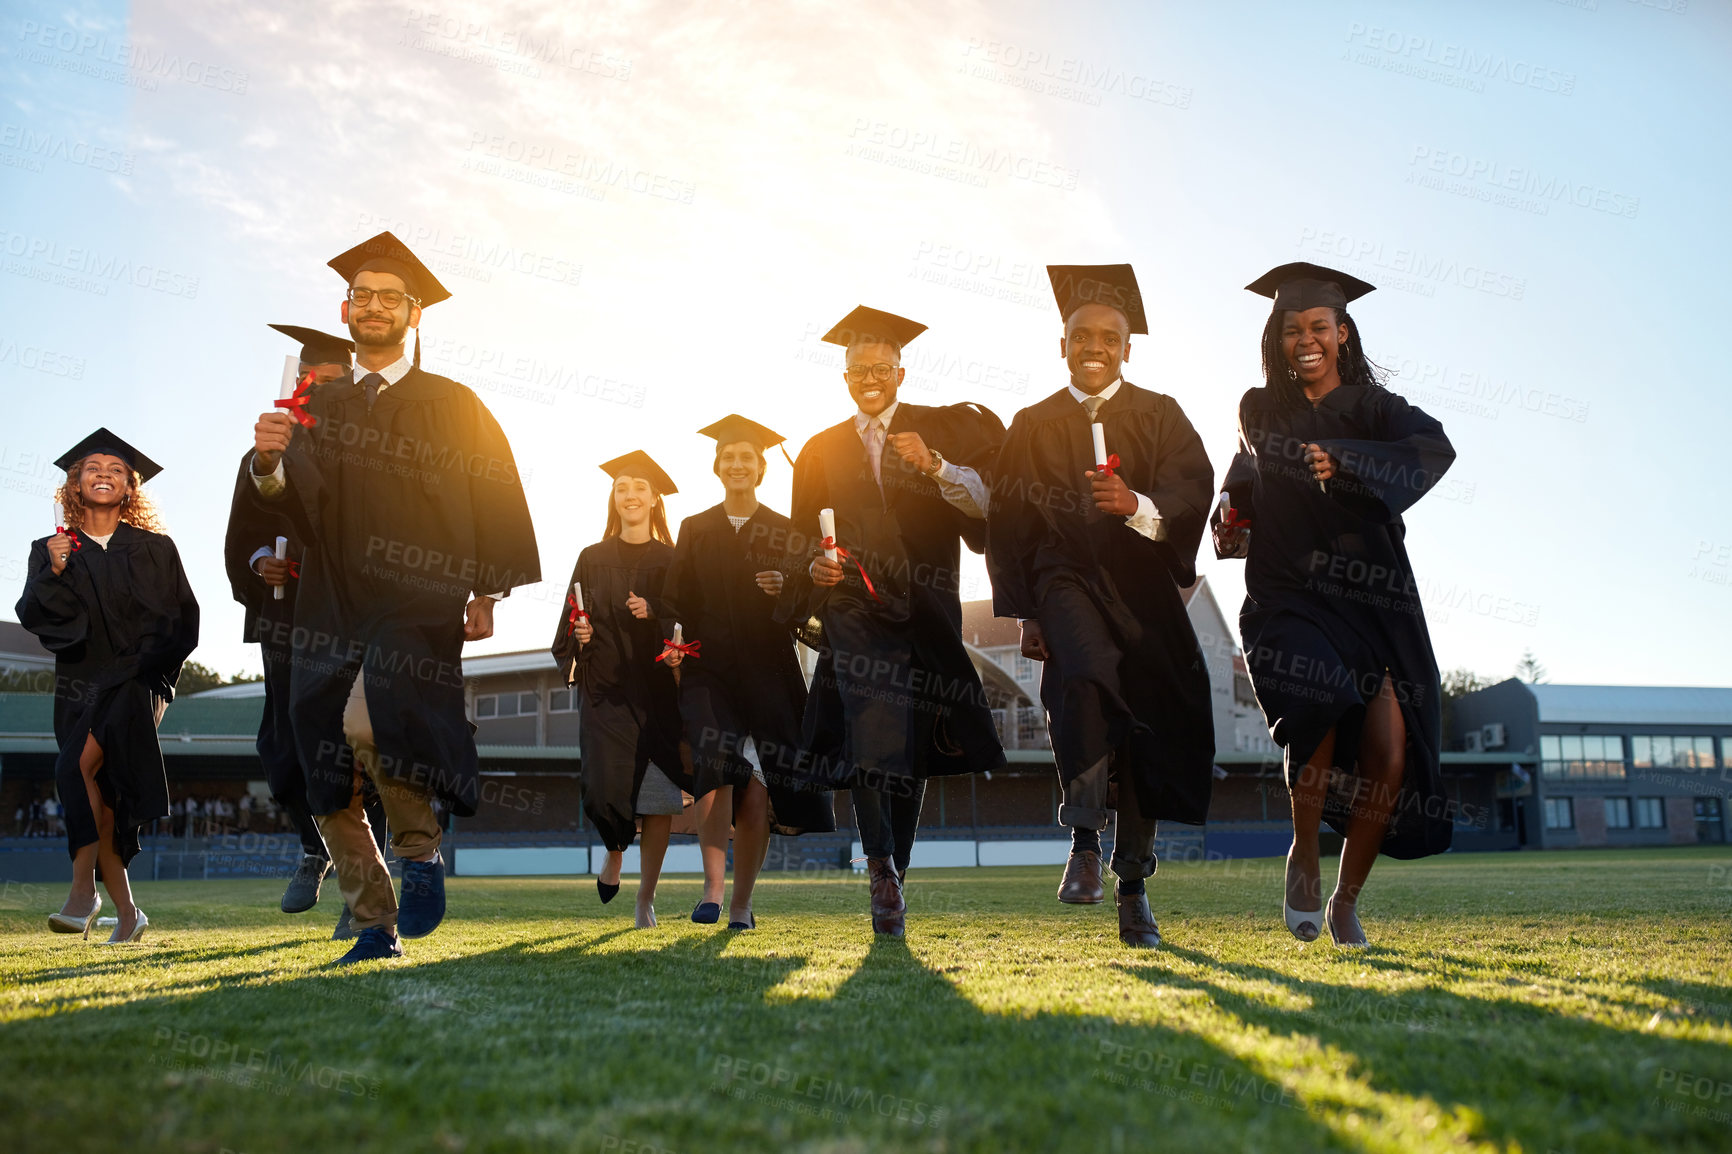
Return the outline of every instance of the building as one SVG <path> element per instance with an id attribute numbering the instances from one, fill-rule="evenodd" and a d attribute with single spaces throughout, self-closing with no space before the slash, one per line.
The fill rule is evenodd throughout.
<path id="1" fill-rule="evenodd" d="M 1727 796 L 1732 776 L 1732 689 L 1533 684 L 1511 679 L 1455 700 L 1452 739 L 1468 751 L 1517 753 L 1533 771 L 1515 765 L 1496 782 L 1500 816 L 1521 832 L 1524 844 L 1546 848 L 1721 843 L 1726 840 Z"/>

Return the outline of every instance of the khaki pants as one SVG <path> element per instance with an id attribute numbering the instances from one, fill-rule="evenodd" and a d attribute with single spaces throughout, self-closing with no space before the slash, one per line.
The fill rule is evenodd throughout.
<path id="1" fill-rule="evenodd" d="M 386 864 L 377 846 L 363 806 L 359 775 L 366 772 L 378 791 L 391 835 L 391 848 L 398 859 L 423 859 L 440 849 L 441 829 L 426 792 L 382 776 L 364 691 L 364 672 L 358 672 L 343 716 L 344 737 L 353 750 L 357 779 L 348 808 L 316 817 L 356 931 L 380 925 L 395 929 L 399 909 Z"/>

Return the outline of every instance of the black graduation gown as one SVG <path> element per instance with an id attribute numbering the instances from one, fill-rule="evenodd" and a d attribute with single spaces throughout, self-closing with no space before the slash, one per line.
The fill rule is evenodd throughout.
<path id="1" fill-rule="evenodd" d="M 681 723 L 673 672 L 657 660 L 675 620 L 668 615 L 664 588 L 675 550 L 652 538 L 634 560 L 628 561 L 615 536 L 583 549 L 565 589 L 569 596 L 572 582 L 580 583 L 594 633 L 590 644 L 577 646 L 568 610 L 563 611 L 551 651 L 567 684 L 579 686 L 580 749 L 584 810 L 611 851 L 629 847 L 636 832 L 635 802 L 647 766 L 651 761 L 687 793 L 694 787 L 683 768 L 680 751 Z M 648 601 L 650 617 L 635 618 L 625 604 L 631 592 Z"/>
<path id="2" fill-rule="evenodd" d="M 826 793 L 806 788 L 795 771 L 800 751 L 800 730 L 807 694 L 789 626 L 776 620 L 777 601 L 757 586 L 756 573 L 784 567 L 792 522 L 763 504 L 737 532 L 722 504 L 682 521 L 666 588 L 667 614 L 682 624 L 685 641 L 701 641 L 700 656 L 686 658 L 680 670 L 679 701 L 690 753 L 694 796 L 701 796 L 722 785 L 743 786 L 751 779 L 750 764 L 738 751 L 746 736 L 752 738 L 769 791 L 772 828 L 782 834 L 834 831 L 834 809 Z"/>
<path id="3" fill-rule="evenodd" d="M 299 581 L 292 577 L 284 583 L 280 601 L 251 566 L 251 558 L 260 547 L 273 547 L 277 536 L 288 538 L 287 559 L 300 564 L 305 553 L 293 520 L 280 510 L 263 507 L 256 499 L 256 488 L 249 476 L 252 453 L 249 449 L 240 462 L 224 544 L 225 567 L 234 599 L 243 606 L 243 642 L 260 644 L 265 686 L 265 700 L 256 745 L 272 795 L 282 804 L 305 810 L 306 788 L 296 752 L 289 710 L 291 661 L 291 636 Z"/>
<path id="4" fill-rule="evenodd" d="M 305 545 L 291 641 L 290 713 L 312 813 L 325 814 L 344 808 L 352 797 L 354 765 L 342 731 L 342 714 L 355 676 L 364 666 L 368 706 L 383 776 L 441 797 L 458 817 L 474 814 L 479 792 L 477 753 L 465 707 L 461 659 L 465 605 L 471 598 L 539 581 L 539 558 L 527 505 L 509 443 L 494 417 L 471 389 L 417 368 L 380 393 L 369 413 L 360 381 L 333 383 L 315 390 L 309 409 L 319 420 L 313 429 L 298 428 L 283 460 L 289 491 L 279 503 L 251 497 L 268 510 L 280 507 L 295 519 Z"/>
<path id="5" fill-rule="evenodd" d="M 1086 472 L 1096 465 L 1087 412 L 1065 388 L 1016 415 L 997 461 L 987 551 L 996 615 L 1039 619 L 1054 658 L 1044 664 L 1041 687 L 1060 775 L 1066 783 L 1118 748 L 1117 775 L 1133 782 L 1145 817 L 1202 824 L 1211 796 L 1214 741 L 1209 674 L 1178 589 L 1195 581 L 1195 557 L 1211 504 L 1214 474 L 1200 439 L 1174 399 L 1124 382 L 1098 410 L 1109 452 L 1120 456 L 1119 474 L 1131 490 L 1149 497 L 1163 518 L 1166 539 L 1156 542 L 1095 508 Z M 1067 616 L 1090 605 L 1105 626 L 1093 645 L 1070 645 L 1083 631 L 1067 629 Z M 1087 600 L 1071 602 L 1052 593 L 1061 585 Z"/>
<path id="6" fill-rule="evenodd" d="M 87 736 L 95 736 L 105 759 L 95 779 L 114 815 L 113 847 L 125 863 L 139 852 L 139 828 L 153 820 L 170 816 L 168 786 L 156 730 L 161 708 L 172 701 L 181 667 L 198 642 L 199 609 L 171 538 L 121 522 L 105 548 L 81 532 L 71 531 L 79 545 L 60 576 L 51 571 L 46 538 L 32 542 L 24 592 L 15 609 L 20 622 L 57 656 L 54 725 L 57 744 L 56 783 L 65 814 L 71 853 L 99 837 L 79 766 Z"/>
<path id="7" fill-rule="evenodd" d="M 1377 693 L 1386 672 L 1403 713 L 1407 734 L 1406 769 L 1382 852 L 1396 858 L 1414 858 L 1445 851 L 1451 844 L 1453 823 L 1440 775 L 1441 684 L 1415 579 L 1404 546 L 1402 514 L 1433 486 L 1455 458 L 1441 423 L 1386 389 L 1341 386 L 1311 407 L 1295 389 L 1289 398 L 1263 387 L 1245 393 L 1239 408 L 1240 448 L 1225 485 L 1240 516 L 1252 521 L 1240 624 L 1247 665 L 1274 740 L 1286 749 L 1290 785 L 1332 725 L 1336 728 L 1335 764 L 1350 772 L 1355 769 L 1365 703 Z M 1353 780 L 1332 782 L 1323 817 L 1338 832 L 1347 832 Z M 1305 443 L 1316 442 L 1339 462 L 1340 471 L 1322 492 L 1303 461 Z"/>
<path id="8" fill-rule="evenodd" d="M 792 499 L 795 535 L 778 619 L 795 626 L 815 616 L 822 626 L 822 649 L 805 710 L 802 773 L 821 788 L 906 788 L 910 778 L 988 771 L 1006 763 L 981 683 L 962 642 L 959 590 L 960 541 L 978 553 L 985 547 L 986 521 L 970 517 L 944 500 L 935 482 L 901 460 L 885 439 L 879 488 L 852 417 L 812 437 L 796 460 Z M 990 411 L 971 404 L 933 408 L 903 402 L 897 406 L 888 433 L 918 432 L 927 446 L 954 463 L 974 469 L 988 485 L 1004 426 Z M 812 585 L 808 561 L 819 553 L 819 509 L 834 509 L 837 543 L 852 553 L 843 582 L 826 590 Z M 873 583 L 869 592 L 856 563 Z"/>

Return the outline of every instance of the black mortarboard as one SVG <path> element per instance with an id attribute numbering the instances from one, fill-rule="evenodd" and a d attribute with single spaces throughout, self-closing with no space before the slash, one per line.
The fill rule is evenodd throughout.
<path id="1" fill-rule="evenodd" d="M 749 442 L 764 450 L 782 443 L 785 438 L 757 422 L 736 414 L 732 414 L 700 430 L 700 435 L 714 438 L 719 446 L 741 442 Z"/>
<path id="2" fill-rule="evenodd" d="M 327 264 L 342 277 L 346 285 L 352 286 L 357 275 L 364 271 L 384 272 L 398 276 L 403 282 L 407 291 L 424 309 L 448 299 L 451 294 L 409 248 L 389 231 L 385 231 L 332 259 Z"/>
<path id="3" fill-rule="evenodd" d="M 269 324 L 270 328 L 301 343 L 299 361 L 306 365 L 333 364 L 350 364 L 355 348 L 354 343 L 350 340 L 300 326 L 277 324 Z"/>
<path id="4" fill-rule="evenodd" d="M 1067 320 L 1079 308 L 1087 304 L 1102 304 L 1118 310 L 1126 317 L 1130 334 L 1148 335 L 1148 330 L 1142 297 L 1131 264 L 1077 266 L 1049 265 L 1047 271 L 1063 319 Z"/>
<path id="5" fill-rule="evenodd" d="M 104 428 L 100 428 L 84 438 L 54 462 L 57 467 L 65 471 L 85 457 L 99 453 L 118 457 L 140 476 L 140 483 L 148 482 L 162 471 L 162 467 L 125 441 Z"/>
<path id="6" fill-rule="evenodd" d="M 893 344 L 900 350 L 924 332 L 927 326 L 900 316 L 861 305 L 852 311 L 823 336 L 822 341 L 846 347 L 864 341 L 878 340 Z"/>
<path id="7" fill-rule="evenodd" d="M 1324 267 L 1305 262 L 1296 262 L 1274 268 L 1247 286 L 1247 290 L 1272 299 L 1274 311 L 1300 311 L 1320 307 L 1345 308 L 1346 304 L 1374 290 L 1375 286 L 1352 276 Z"/>
<path id="8" fill-rule="evenodd" d="M 672 480 L 646 452 L 637 450 L 602 464 L 601 469 L 614 479 L 624 475 L 647 480 L 658 495 L 671 495 L 678 491 Z"/>

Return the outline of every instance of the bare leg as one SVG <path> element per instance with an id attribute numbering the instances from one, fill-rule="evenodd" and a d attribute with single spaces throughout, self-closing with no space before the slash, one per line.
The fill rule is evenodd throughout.
<path id="1" fill-rule="evenodd" d="M 642 819 L 642 831 L 640 841 L 640 887 L 636 901 L 638 925 L 653 925 L 653 898 L 669 842 L 672 820 L 671 815 L 645 815 Z"/>
<path id="2" fill-rule="evenodd" d="M 623 851 L 608 850 L 603 869 L 599 876 L 599 880 L 608 885 L 619 885 L 623 864 Z"/>
<path id="3" fill-rule="evenodd" d="M 721 786 L 711 791 L 695 802 L 698 812 L 698 833 L 704 873 L 704 887 L 702 901 L 720 904 L 723 897 L 726 870 L 727 844 L 732 823 L 734 786 Z M 739 867 L 736 861 L 736 875 Z"/>
<path id="4" fill-rule="evenodd" d="M 1357 898 L 1379 852 L 1398 795 L 1405 768 L 1406 725 L 1387 673 L 1376 697 L 1368 704 L 1358 768 L 1359 782 L 1341 858 L 1337 886 L 1331 898 L 1329 919 L 1340 941 L 1355 944 L 1365 942 L 1355 911 Z"/>
<path id="5" fill-rule="evenodd" d="M 60 913 L 73 917 L 86 916 L 97 897 L 96 890 L 96 867 L 98 846 L 94 842 L 77 850 L 73 860 L 73 878 L 68 897 Z"/>
<path id="6" fill-rule="evenodd" d="M 769 801 L 766 786 L 754 779 L 747 783 L 736 818 L 734 844 L 734 885 L 729 914 L 729 921 L 750 921 L 752 893 L 766 854 L 769 837 Z"/>
<path id="7" fill-rule="evenodd" d="M 80 770 L 84 780 L 88 798 L 97 823 L 96 863 L 104 885 L 116 907 L 118 923 L 117 932 L 123 939 L 130 934 L 136 922 L 137 910 L 133 902 L 125 866 L 113 847 L 114 814 L 103 798 L 94 778 L 103 765 L 103 752 L 93 737 L 88 737 L 80 761 Z"/>
<path id="8" fill-rule="evenodd" d="M 1332 728 L 1324 737 L 1307 762 L 1291 792 L 1291 802 L 1294 837 L 1289 853 L 1285 884 L 1287 904 L 1296 911 L 1319 911 L 1323 904 L 1320 864 L 1319 834 L 1322 812 L 1332 766 L 1336 732 Z"/>

